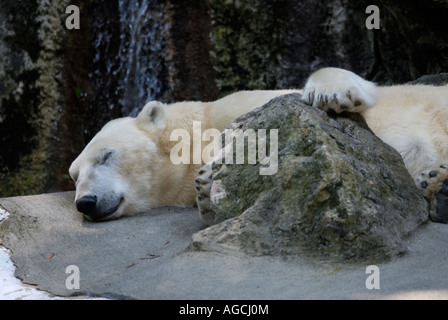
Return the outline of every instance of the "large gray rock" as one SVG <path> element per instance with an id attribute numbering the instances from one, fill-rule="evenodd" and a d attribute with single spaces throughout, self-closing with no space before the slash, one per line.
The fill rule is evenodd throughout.
<path id="1" fill-rule="evenodd" d="M 277 98 L 265 105 L 237 119 L 229 128 L 278 130 L 278 172 L 273 175 L 259 175 L 260 165 L 237 165 L 213 164 L 213 182 L 211 196 L 212 208 L 215 213 L 215 225 L 193 235 L 192 248 L 196 250 L 215 251 L 236 254 L 265 255 L 298 254 L 333 258 L 337 260 L 384 259 L 405 252 L 404 238 L 428 219 L 427 204 L 408 173 L 398 152 L 384 143 L 371 132 L 362 118 L 355 114 L 333 117 L 320 110 L 302 104 L 298 93 Z"/>

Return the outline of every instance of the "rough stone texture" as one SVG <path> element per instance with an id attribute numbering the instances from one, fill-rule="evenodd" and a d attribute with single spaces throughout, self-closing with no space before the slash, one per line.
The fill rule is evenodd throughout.
<path id="1" fill-rule="evenodd" d="M 448 37 L 443 26 L 448 10 L 448 2 L 437 0 L 418 2 L 383 0 L 341 0 L 315 1 L 273 0 L 268 2 L 261 0 L 250 0 L 228 1 L 210 0 L 212 11 L 213 34 L 216 55 L 217 81 L 220 89 L 225 92 L 241 89 L 280 88 L 301 86 L 310 73 L 322 67 L 335 66 L 349 69 L 371 80 L 382 83 L 404 83 L 426 74 L 443 72 L 447 69 L 448 45 Z M 377 5 L 380 11 L 380 30 L 368 30 L 365 25 L 368 16 L 365 12 L 368 5 Z"/>
<path id="2" fill-rule="evenodd" d="M 408 84 L 420 84 L 438 86 L 442 86 L 447 84 L 448 82 L 448 73 L 439 73 L 441 74 L 426 75 L 419 78 L 413 81 L 408 82 Z"/>
<path id="3" fill-rule="evenodd" d="M 255 0 L 225 1 L 211 0 L 213 30 L 212 37 L 216 56 L 217 82 L 221 92 L 229 92 L 246 89 L 265 89 L 301 87 L 310 73 L 325 66 L 337 66 L 350 69 L 365 76 L 375 62 L 371 41 L 365 28 L 365 15 L 363 11 L 348 9 L 347 5 L 338 0 L 326 1 L 311 1 L 275 0 L 271 1 Z"/>
<path id="4" fill-rule="evenodd" d="M 376 3 L 381 11 L 381 29 L 374 32 L 374 39 L 373 46 L 375 53 L 375 64 L 372 69 L 371 76 L 372 80 L 390 83 L 407 82 L 427 74 L 432 74 L 444 72 L 448 69 L 448 35 L 446 31 L 445 23 L 448 12 L 448 2 L 444 0 L 417 1 L 393 0 L 381 0 Z M 369 0 L 351 1 L 354 10 L 361 10 L 371 4 L 376 4 Z"/>
<path id="5" fill-rule="evenodd" d="M 164 81 L 167 82 L 169 89 L 164 92 L 163 101 L 170 101 L 196 100 L 205 101 L 215 100 L 218 96 L 218 91 L 216 83 L 216 76 L 212 56 L 212 47 L 210 38 L 211 28 L 210 8 L 208 0 L 195 1 L 183 0 L 159 1 L 166 4 L 166 8 L 164 14 L 165 24 L 168 24 L 168 34 L 165 40 L 167 48 L 163 54 L 168 57 L 167 66 L 168 74 Z"/>
<path id="6" fill-rule="evenodd" d="M 258 174 L 260 165 L 225 165 L 213 164 L 213 182 L 211 198 L 217 224 L 194 235 L 192 246 L 197 250 L 241 253 L 253 255 L 280 254 L 299 254 L 329 257 L 338 260 L 376 258 L 388 258 L 404 252 L 403 239 L 412 231 L 427 220 L 427 203 L 415 186 L 398 153 L 375 136 L 358 115 L 331 117 L 322 111 L 302 104 L 299 95 L 294 94 L 277 98 L 260 108 L 237 119 L 229 128 L 254 129 L 279 129 L 279 169 L 275 175 L 263 176 Z"/>
<path id="7" fill-rule="evenodd" d="M 61 52 L 65 31 L 63 23 L 66 1 L 29 1 L 25 3 L 14 1 L 4 1 L 2 7 L 0 29 L 0 49 L 4 58 L 0 66 L 0 80 L 4 80 L 0 86 L 0 149 L 2 150 L 0 158 L 0 195 L 32 193 L 53 188 L 56 180 L 53 169 L 59 166 L 59 149 L 63 141 L 57 137 L 62 113 L 62 79 L 61 71 L 63 63 Z"/>
<path id="8" fill-rule="evenodd" d="M 204 228 L 197 213 L 197 208 L 180 208 L 172 207 L 158 208 L 132 217 L 99 223 L 85 221 L 73 205 L 74 192 L 62 193 L 10 198 L 0 198 L 0 205 L 11 214 L 7 220 L 0 220 L 0 237 L 4 246 L 12 251 L 11 259 L 16 267 L 15 275 L 25 283 L 34 285 L 52 294 L 65 296 L 82 295 L 98 296 L 115 299 L 180 300 L 175 308 L 171 302 L 164 311 L 167 319 L 179 318 L 179 308 L 186 305 L 185 300 L 204 300 L 347 299 L 448 299 L 448 283 L 445 279 L 448 269 L 446 261 L 448 230 L 445 225 L 437 223 L 427 223 L 406 240 L 410 253 L 383 263 L 376 260 L 363 261 L 358 264 L 336 263 L 329 261 L 310 261 L 300 256 L 290 256 L 286 259 L 268 256 L 258 257 L 236 256 L 210 252 L 193 252 L 188 249 L 192 234 Z M 373 264 L 380 268 L 380 290 L 370 290 L 366 288 L 366 281 L 372 274 L 366 274 L 366 267 Z M 68 265 L 78 265 L 80 273 L 80 290 L 69 290 L 65 284 L 70 275 L 66 273 Z M 17 295 L 26 300 L 23 293 L 30 288 L 19 288 L 10 294 L 3 286 L 5 273 L 0 272 L 0 299 L 9 299 Z M 269 315 L 278 313 L 277 308 L 269 306 Z M 0 254 L 0 271 L 4 265 L 4 254 Z M 213 302 L 214 312 L 219 308 L 218 302 Z M 222 301 L 222 308 L 228 302 Z"/>

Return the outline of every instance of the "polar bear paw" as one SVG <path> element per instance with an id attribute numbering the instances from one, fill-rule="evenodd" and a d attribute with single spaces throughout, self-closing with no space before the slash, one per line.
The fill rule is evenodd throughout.
<path id="1" fill-rule="evenodd" d="M 311 75 L 308 80 L 303 91 L 302 99 L 307 104 L 321 109 L 325 111 L 332 110 L 338 113 L 345 111 L 354 112 L 360 112 L 372 107 L 377 103 L 378 97 L 378 90 L 374 83 L 367 81 L 355 74 L 349 71 L 337 68 L 324 68 Z"/>
<path id="2" fill-rule="evenodd" d="M 198 172 L 198 174 L 195 180 L 196 190 L 196 201 L 201 219 L 207 224 L 210 225 L 214 222 L 214 213 L 211 209 L 210 194 L 211 189 L 213 172 L 211 163 L 210 163 L 203 166 Z"/>
<path id="3" fill-rule="evenodd" d="M 423 192 L 423 194 L 428 201 L 430 206 L 430 216 L 431 220 L 437 222 L 448 223 L 448 165 L 441 165 L 440 167 L 434 170 L 427 170 L 415 179 L 416 184 Z"/>

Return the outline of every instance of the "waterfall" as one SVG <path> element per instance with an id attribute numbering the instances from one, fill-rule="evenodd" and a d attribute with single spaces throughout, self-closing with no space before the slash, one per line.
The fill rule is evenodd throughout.
<path id="1" fill-rule="evenodd" d="M 163 20 L 163 4 L 156 0 L 119 0 L 119 10 L 121 30 L 120 35 L 120 45 L 118 55 L 119 68 L 113 72 L 119 72 L 118 86 L 119 98 L 123 116 L 136 116 L 141 108 L 149 101 L 159 99 L 163 96 L 164 87 L 162 77 L 164 66 L 164 56 L 163 49 L 164 37 L 167 31 L 167 25 Z"/>

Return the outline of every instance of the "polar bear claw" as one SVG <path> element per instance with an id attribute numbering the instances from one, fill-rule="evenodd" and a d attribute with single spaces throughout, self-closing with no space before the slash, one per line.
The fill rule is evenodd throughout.
<path id="1" fill-rule="evenodd" d="M 198 172 L 198 174 L 195 180 L 196 192 L 196 201 L 201 219 L 205 222 L 210 225 L 213 223 L 214 218 L 214 214 L 211 208 L 210 195 L 211 188 L 212 182 L 212 164 L 208 163 L 201 168 Z"/>
<path id="2" fill-rule="evenodd" d="M 428 200 L 431 220 L 438 222 L 448 223 L 448 165 L 443 165 L 433 170 L 426 170 L 423 172 L 415 180 L 416 185 L 422 190 L 424 197 Z"/>
<path id="3" fill-rule="evenodd" d="M 371 82 L 365 80 L 350 71 L 334 68 L 326 68 L 318 71 L 311 75 L 305 86 L 302 97 L 303 101 L 307 104 L 321 109 L 325 111 L 332 110 L 338 113 L 345 111 L 354 112 L 359 112 L 364 111 L 372 107 L 377 103 L 378 97 L 378 92 L 376 86 Z"/>

